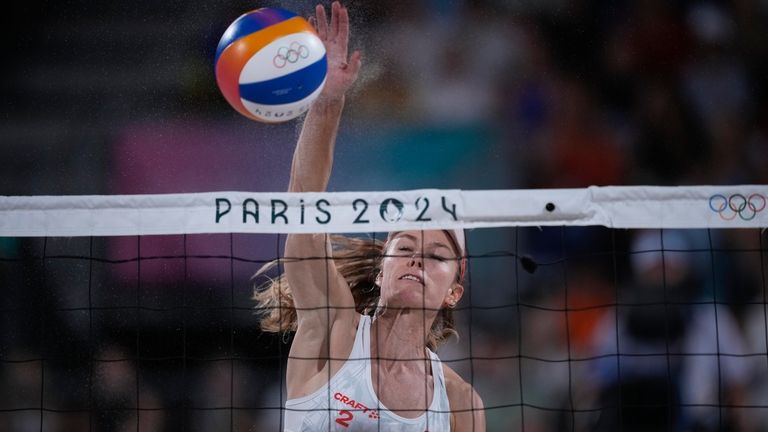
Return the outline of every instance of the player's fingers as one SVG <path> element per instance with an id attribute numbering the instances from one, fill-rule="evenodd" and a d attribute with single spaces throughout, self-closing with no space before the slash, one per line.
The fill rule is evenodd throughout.
<path id="1" fill-rule="evenodd" d="M 332 4 L 331 18 L 330 22 L 329 35 L 331 40 L 336 41 L 338 40 L 339 22 L 339 15 L 341 7 L 340 3 L 338 1 L 334 1 Z"/>
<path id="2" fill-rule="evenodd" d="M 318 35 L 322 40 L 326 40 L 328 37 L 328 26 L 327 19 L 324 6 L 320 5 L 316 5 L 316 22 Z"/>
<path id="3" fill-rule="evenodd" d="M 349 29 L 350 29 L 349 22 L 349 16 L 347 8 L 342 6 L 339 11 L 338 16 L 338 29 L 336 39 L 339 45 L 340 51 L 346 59 L 348 53 Z"/>
<path id="4" fill-rule="evenodd" d="M 353 81 L 356 79 L 360 69 L 361 69 L 362 59 L 362 54 L 360 50 L 355 50 L 350 57 L 349 62 L 348 60 L 347 67 L 348 71 L 352 76 Z"/>

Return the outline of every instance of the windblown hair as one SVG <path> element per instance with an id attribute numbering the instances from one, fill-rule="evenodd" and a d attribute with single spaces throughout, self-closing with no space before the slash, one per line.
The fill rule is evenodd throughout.
<path id="1" fill-rule="evenodd" d="M 355 304 L 357 313 L 374 316 L 377 311 L 381 288 L 374 283 L 385 251 L 385 244 L 378 240 L 368 240 L 336 235 L 330 237 L 333 248 L 333 259 L 339 272 L 349 285 Z M 297 317 L 291 288 L 283 273 L 276 278 L 269 277 L 265 274 L 279 265 L 279 260 L 274 260 L 264 265 L 253 277 L 256 286 L 253 298 L 256 303 L 256 308 L 261 316 L 260 324 L 262 331 L 276 333 L 297 331 Z M 430 331 L 426 336 L 426 344 L 433 352 L 452 335 L 457 336 L 451 308 L 442 308 L 432 324 Z M 266 282 L 258 283 L 262 277 L 268 278 Z"/>

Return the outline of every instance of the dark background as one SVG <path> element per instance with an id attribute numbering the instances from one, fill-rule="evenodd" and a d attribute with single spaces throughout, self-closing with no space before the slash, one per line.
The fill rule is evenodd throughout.
<path id="1" fill-rule="evenodd" d="M 768 3 L 763 1 L 350 1 L 353 46 L 364 51 L 363 71 L 347 102 L 330 190 L 566 188 L 592 185 L 768 184 Z M 289 347 L 280 337 L 259 333 L 248 279 L 266 261 L 277 257 L 281 241 L 276 235 L 163 236 L 132 238 L 0 239 L 0 430 L 277 430 L 284 396 L 281 368 Z M 639 309 L 615 304 L 674 304 L 674 295 L 648 298 L 639 294 L 645 269 L 631 259 L 638 250 L 656 250 L 662 245 L 651 243 L 637 249 L 641 233 L 600 228 L 494 229 L 469 232 L 472 256 L 470 290 L 458 314 L 462 338 L 440 355 L 477 387 L 488 408 L 490 430 L 617 430 L 616 422 L 635 422 L 629 403 L 648 407 L 639 417 L 658 419 L 664 430 L 764 430 L 768 423 L 768 352 L 765 326 L 765 232 L 689 231 L 678 248 L 687 252 L 695 288 L 678 299 L 688 311 L 681 315 L 657 310 L 640 322 L 651 323 L 663 317 L 665 342 L 650 350 L 667 361 L 660 389 L 633 387 L 629 380 L 623 394 L 639 395 L 639 402 L 621 396 L 621 385 L 611 385 L 611 368 L 600 362 L 601 321 L 626 311 Z M 307 16 L 315 4 L 298 0 L 281 2 L 28 1 L 2 14 L 3 68 L 0 68 L 0 195 L 83 195 L 220 191 L 284 191 L 300 119 L 281 125 L 258 124 L 240 116 L 227 105 L 214 83 L 213 57 L 218 39 L 232 20 L 254 7 L 281 6 Z M 744 361 L 733 366 L 717 361 L 715 371 L 677 361 L 685 356 L 669 356 L 691 348 L 673 331 L 681 316 L 693 323 L 697 306 L 716 313 Z M 678 388 L 707 372 L 718 390 L 691 401 Z M 542 265 L 534 276 L 521 272 L 510 252 L 530 254 Z"/>

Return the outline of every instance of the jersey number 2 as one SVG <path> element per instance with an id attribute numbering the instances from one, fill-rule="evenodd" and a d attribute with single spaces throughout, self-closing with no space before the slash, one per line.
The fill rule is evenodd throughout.
<path id="1" fill-rule="evenodd" d="M 335 422 L 341 425 L 346 428 L 350 426 L 350 422 L 353 418 L 353 413 L 347 410 L 340 410 L 338 414 L 339 414 L 339 417 L 335 419 Z"/>

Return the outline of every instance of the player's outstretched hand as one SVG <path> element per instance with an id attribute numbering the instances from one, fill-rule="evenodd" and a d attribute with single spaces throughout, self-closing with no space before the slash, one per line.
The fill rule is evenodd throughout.
<path id="1" fill-rule="evenodd" d="M 348 51 L 349 35 L 349 16 L 346 7 L 342 6 L 339 1 L 334 1 L 331 6 L 331 14 L 330 23 L 328 22 L 325 7 L 321 5 L 316 5 L 316 16 L 308 19 L 314 27 L 325 46 L 328 63 L 328 68 L 325 85 L 319 98 L 332 99 L 341 98 L 356 80 L 361 66 L 361 51 L 354 51 L 350 56 Z"/>

